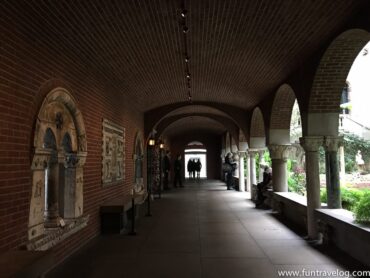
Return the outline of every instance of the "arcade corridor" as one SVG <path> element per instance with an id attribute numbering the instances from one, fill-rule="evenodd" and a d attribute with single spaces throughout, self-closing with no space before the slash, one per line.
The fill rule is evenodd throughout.
<path id="1" fill-rule="evenodd" d="M 48 275 L 48 278 L 67 277 L 144 278 L 148 277 L 155 278 L 261 278 L 278 277 L 277 270 L 305 270 L 334 271 L 347 269 L 339 263 L 345 263 L 358 270 L 362 268 L 355 262 L 334 249 L 335 257 L 330 257 L 313 248 L 297 233 L 274 217 L 271 211 L 255 209 L 253 203 L 246 199 L 248 193 L 241 194 L 234 191 L 226 191 L 223 183 L 215 181 L 204 181 L 200 183 L 187 183 L 185 188 L 172 190 L 164 194 L 162 199 L 154 201 L 153 216 L 141 218 L 136 236 L 122 235 L 112 235 L 100 236 Z"/>
<path id="2" fill-rule="evenodd" d="M 37 277 L 53 270 L 48 276 L 110 277 L 149 277 L 269 277 L 279 268 L 337 269 L 338 263 L 308 246 L 309 242 L 326 242 L 370 268 L 370 202 L 356 202 L 354 214 L 343 205 L 341 178 L 347 165 L 357 166 L 348 156 L 344 159 L 344 139 L 339 123 L 345 118 L 341 113 L 350 109 L 350 99 L 357 94 L 354 83 L 347 80 L 354 61 L 369 54 L 370 28 L 370 0 L 153 0 L 0 0 L 0 277 Z M 183 189 L 164 191 L 187 177 L 186 149 L 197 158 L 206 153 L 201 169 L 209 180 L 236 181 L 235 191 L 229 192 L 218 182 L 189 184 Z M 138 236 L 101 236 L 108 229 L 127 230 L 132 207 L 141 207 L 162 192 L 164 198 L 153 201 L 153 218 L 139 217 Z M 264 168 L 273 176 L 265 186 L 266 205 L 278 212 L 282 220 L 294 223 L 302 231 L 297 235 L 266 211 L 255 210 L 251 202 L 258 183 L 264 180 Z M 370 151 L 361 146 L 363 157 L 361 169 L 370 173 Z M 346 264 L 356 269 L 357 263 L 346 258 Z"/>

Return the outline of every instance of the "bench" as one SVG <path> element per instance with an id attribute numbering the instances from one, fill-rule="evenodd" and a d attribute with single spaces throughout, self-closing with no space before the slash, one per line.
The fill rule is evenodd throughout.
<path id="1" fill-rule="evenodd" d="M 132 204 L 134 203 L 134 206 L 140 205 L 144 203 L 147 197 L 147 193 L 143 190 L 142 191 L 133 193 L 135 195 L 124 196 L 106 200 L 100 207 L 101 222 L 102 234 L 113 233 L 124 233 L 127 228 L 128 224 L 128 220 L 130 217 L 129 212 L 132 208 Z M 137 212 L 135 216 L 137 218 Z"/>
<path id="2" fill-rule="evenodd" d="M 0 255 L 0 277 L 31 277 L 29 278 L 38 277 L 44 277 L 44 274 L 52 268 L 55 262 L 54 255 L 49 251 L 35 251 L 17 250 L 9 251 Z"/>

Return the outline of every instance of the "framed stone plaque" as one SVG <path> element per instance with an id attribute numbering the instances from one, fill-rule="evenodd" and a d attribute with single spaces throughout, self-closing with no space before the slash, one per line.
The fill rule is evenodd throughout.
<path id="1" fill-rule="evenodd" d="M 125 129 L 122 127 L 106 119 L 103 119 L 103 133 L 102 156 L 102 186 L 116 184 L 124 180 L 125 176 Z"/>

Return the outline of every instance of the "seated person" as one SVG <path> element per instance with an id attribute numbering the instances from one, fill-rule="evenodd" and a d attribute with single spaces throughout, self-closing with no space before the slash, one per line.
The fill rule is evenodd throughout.
<path id="1" fill-rule="evenodd" d="M 257 193 L 256 208 L 257 208 L 263 205 L 264 201 L 266 198 L 263 193 L 267 191 L 267 189 L 271 187 L 272 185 L 272 170 L 269 166 L 265 166 L 263 176 L 263 181 L 257 184 Z"/>

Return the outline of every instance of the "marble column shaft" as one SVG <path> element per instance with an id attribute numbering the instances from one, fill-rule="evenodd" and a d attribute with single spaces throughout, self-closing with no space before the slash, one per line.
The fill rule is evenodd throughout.
<path id="1" fill-rule="evenodd" d="M 323 137 L 304 137 L 300 138 L 300 142 L 305 151 L 306 163 L 306 178 L 307 200 L 307 225 L 308 237 L 312 239 L 318 239 L 318 228 L 316 219 L 315 214 L 315 209 L 321 208 L 320 193 L 319 163 L 319 149 L 323 142 Z"/>
<path id="2" fill-rule="evenodd" d="M 239 191 L 245 191 L 245 179 L 244 162 L 245 152 L 239 152 Z"/>
<path id="3" fill-rule="evenodd" d="M 292 149 L 291 145 L 269 145 L 268 147 L 270 152 L 270 156 L 272 161 L 272 174 L 273 188 L 274 192 L 288 192 L 287 171 L 287 159 Z"/>
<path id="4" fill-rule="evenodd" d="M 339 137 L 325 137 L 324 140 L 325 153 L 326 169 L 326 176 L 327 196 L 327 200 L 328 208 L 334 209 L 341 208 L 340 180 L 339 175 L 338 152 L 339 147 L 343 139 Z"/>
<path id="5" fill-rule="evenodd" d="M 250 181 L 251 185 L 255 185 L 257 184 L 256 175 L 256 158 L 255 160 L 256 152 L 254 151 L 250 151 Z"/>
<path id="6" fill-rule="evenodd" d="M 246 179 L 246 191 L 251 192 L 250 174 L 250 170 L 248 166 L 249 164 L 250 166 L 250 155 L 248 151 L 246 154 L 246 164 L 248 169 L 248 173 L 246 173 L 247 178 Z"/>

